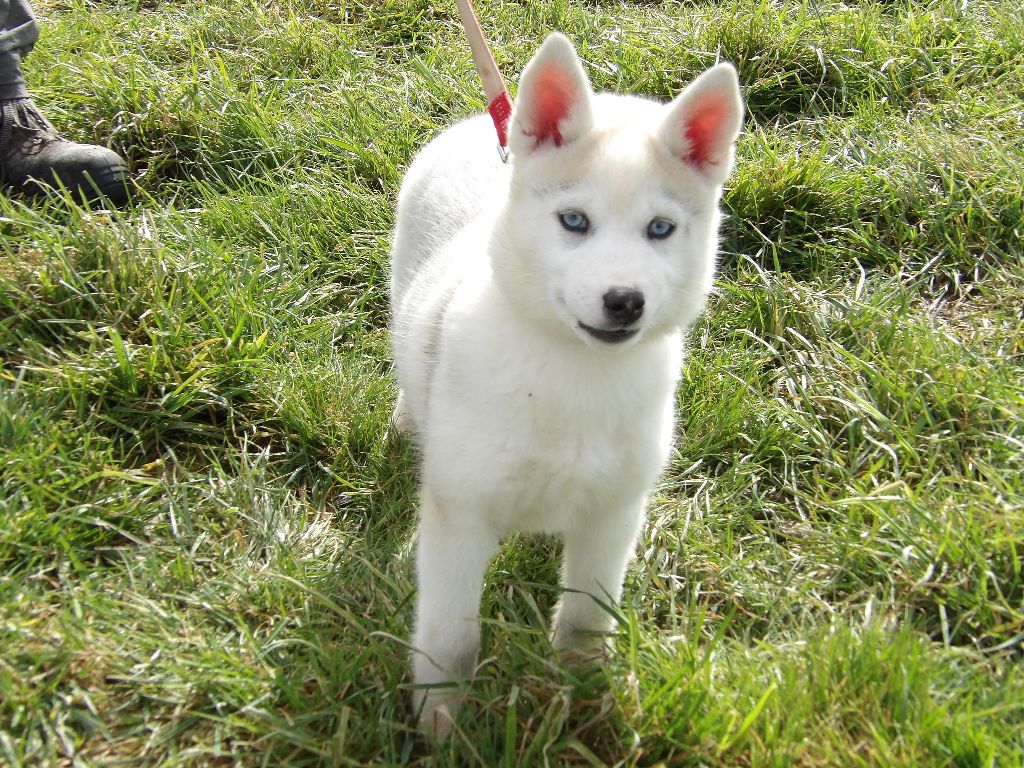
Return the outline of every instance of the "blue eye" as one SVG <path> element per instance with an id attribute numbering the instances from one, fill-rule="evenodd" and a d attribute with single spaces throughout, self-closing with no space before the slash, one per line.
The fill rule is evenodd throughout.
<path id="1" fill-rule="evenodd" d="M 674 223 L 664 218 L 659 217 L 651 220 L 648 225 L 646 234 L 648 238 L 658 240 L 667 238 L 674 232 L 676 227 Z"/>
<path id="2" fill-rule="evenodd" d="M 586 233 L 589 229 L 589 220 L 586 215 L 577 211 L 570 210 L 558 214 L 559 221 L 564 228 L 569 231 L 580 234 Z"/>

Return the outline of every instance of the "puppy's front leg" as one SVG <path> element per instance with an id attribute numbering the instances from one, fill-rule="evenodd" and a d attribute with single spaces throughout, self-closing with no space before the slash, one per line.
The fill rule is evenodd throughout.
<path id="1" fill-rule="evenodd" d="M 447 734 L 457 710 L 456 688 L 452 685 L 470 676 L 475 666 L 480 642 L 479 610 L 483 581 L 488 563 L 498 543 L 498 537 L 492 529 L 467 515 L 459 515 L 440 508 L 427 488 L 423 491 L 419 531 L 417 566 L 419 589 L 413 645 L 413 678 L 418 688 L 414 696 L 414 706 L 419 713 L 421 725 L 441 738 Z"/>
<path id="2" fill-rule="evenodd" d="M 626 568 L 633 555 L 634 546 L 643 518 L 644 500 L 633 508 L 602 516 L 590 517 L 581 524 L 568 530 L 564 537 L 564 592 L 555 615 L 553 645 L 566 656 L 597 654 L 603 649 L 606 635 L 613 627 L 614 621 L 604 605 L 616 605 L 620 597 Z"/>

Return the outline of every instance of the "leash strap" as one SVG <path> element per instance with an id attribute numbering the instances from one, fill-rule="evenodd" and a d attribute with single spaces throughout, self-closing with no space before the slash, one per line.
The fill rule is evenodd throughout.
<path id="1" fill-rule="evenodd" d="M 472 0 L 456 0 L 462 23 L 470 45 L 474 62 L 478 71 L 488 103 L 488 108 L 498 137 L 499 149 L 502 159 L 506 160 L 508 155 L 507 142 L 508 127 L 513 104 L 511 97 L 491 52 L 487 41 L 472 5 Z"/>

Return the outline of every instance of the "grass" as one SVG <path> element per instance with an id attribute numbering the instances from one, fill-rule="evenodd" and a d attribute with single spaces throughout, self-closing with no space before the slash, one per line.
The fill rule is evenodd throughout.
<path id="1" fill-rule="evenodd" d="M 719 56 L 736 62 L 750 111 L 727 194 L 721 274 L 712 307 L 693 329 L 681 388 L 678 449 L 658 489 L 628 582 L 612 656 L 599 668 L 562 668 L 545 641 L 546 615 L 557 598 L 557 542 L 513 537 L 493 564 L 484 600 L 484 654 L 465 719 L 442 747 L 418 737 L 410 717 L 405 647 L 413 592 L 410 547 L 415 525 L 415 459 L 407 445 L 383 439 L 394 395 L 388 355 L 387 257 L 394 197 L 409 158 L 430 136 L 483 103 L 452 3 L 411 0 L 170 3 L 39 2 L 45 34 L 25 68 L 40 107 L 71 138 L 109 143 L 129 158 L 142 192 L 126 212 L 87 212 L 60 198 L 32 202 L 0 196 L 0 765 L 412 765 L 1009 766 L 1024 763 L 1024 314 L 1024 116 L 1024 23 L 1011 2 L 804 3 L 478 2 L 499 62 L 512 81 L 549 28 L 561 28 L 576 41 L 597 87 L 668 97 Z"/>

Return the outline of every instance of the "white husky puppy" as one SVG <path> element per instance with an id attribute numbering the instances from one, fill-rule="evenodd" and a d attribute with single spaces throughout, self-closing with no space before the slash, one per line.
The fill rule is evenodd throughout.
<path id="1" fill-rule="evenodd" d="M 411 432 L 422 453 L 422 487 L 417 563 L 419 594 L 412 645 L 416 703 L 425 726 L 443 735 L 455 710 L 454 683 L 473 673 L 479 646 L 478 609 L 486 568 L 502 536 L 513 529 L 561 534 L 564 538 L 564 593 L 554 617 L 554 647 L 569 652 L 593 652 L 613 624 L 603 603 L 618 600 L 652 485 L 668 458 L 673 430 L 673 405 L 682 352 L 681 332 L 703 309 L 715 270 L 721 187 L 730 171 L 743 111 L 735 69 L 724 63 L 705 72 L 668 106 L 636 97 L 593 93 L 575 51 L 565 36 L 551 34 L 523 72 L 509 129 L 510 163 L 500 162 L 493 126 L 485 115 L 462 122 L 430 142 L 411 165 L 400 192 L 392 262 L 393 348 L 401 392 L 395 418 L 399 431 Z"/>

